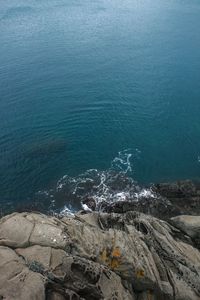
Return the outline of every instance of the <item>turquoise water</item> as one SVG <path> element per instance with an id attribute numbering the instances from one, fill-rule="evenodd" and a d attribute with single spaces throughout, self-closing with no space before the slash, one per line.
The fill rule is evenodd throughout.
<path id="1" fill-rule="evenodd" d="M 153 0 L 85 0 L 42 0 L 0 0 L 0 197 L 1 203 L 18 203 L 22 201 L 31 201 L 37 191 L 50 189 L 63 176 L 67 174 L 76 180 L 77 176 L 89 169 L 108 170 L 114 158 L 119 157 L 118 152 L 128 149 L 125 153 L 131 154 L 129 175 L 142 184 L 154 182 L 187 178 L 199 178 L 200 174 L 200 2 L 196 0 Z"/>

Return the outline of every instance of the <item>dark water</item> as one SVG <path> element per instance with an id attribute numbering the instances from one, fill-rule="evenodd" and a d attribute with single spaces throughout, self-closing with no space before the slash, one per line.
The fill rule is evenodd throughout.
<path id="1" fill-rule="evenodd" d="M 130 176 L 140 183 L 146 183 L 186 178 L 199 178 L 200 174 L 200 2 L 196 0 L 153 0 L 85 0 L 42 0 L 0 0 L 0 203 L 31 201 L 38 190 L 49 190 L 64 175 L 75 176 L 68 181 L 76 181 L 77 175 L 89 169 L 108 170 L 113 159 L 118 156 L 118 152 L 129 148 L 124 158 L 126 163 L 128 153 L 132 153 L 130 160 L 132 171 L 128 170 Z"/>

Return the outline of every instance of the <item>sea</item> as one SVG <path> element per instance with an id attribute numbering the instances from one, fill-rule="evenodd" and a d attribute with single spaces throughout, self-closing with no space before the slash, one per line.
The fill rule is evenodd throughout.
<path id="1" fill-rule="evenodd" d="M 185 179 L 199 179 L 200 175 L 200 0 L 194 0 L 39 0 L 0 0 L 0 212 L 42 205 L 47 211 L 68 212 L 75 211 L 81 208 L 81 200 L 90 195 L 99 203 L 103 201 L 116 201 L 126 199 L 139 199 L 139 195 L 152 196 L 150 186 L 155 183 Z"/>

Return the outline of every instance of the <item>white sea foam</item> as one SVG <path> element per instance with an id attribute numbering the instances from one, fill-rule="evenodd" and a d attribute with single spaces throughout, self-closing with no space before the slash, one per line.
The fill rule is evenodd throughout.
<path id="1" fill-rule="evenodd" d="M 73 210 L 65 205 L 62 210 L 60 210 L 59 214 L 62 216 L 67 216 L 65 215 L 70 216 L 74 216 L 74 214 Z"/>
<path id="2" fill-rule="evenodd" d="M 135 194 L 135 195 L 137 199 L 144 198 L 154 198 L 156 197 L 155 193 L 153 193 L 151 189 L 142 189 L 140 192 Z"/>
<path id="3" fill-rule="evenodd" d="M 140 158 L 141 153 L 137 148 L 134 152 L 127 148 L 126 150 L 120 151 L 111 163 L 111 167 L 105 171 L 100 171 L 96 169 L 90 169 L 76 177 L 71 177 L 67 175 L 64 176 L 58 181 L 54 190 L 44 191 L 44 195 L 49 198 L 51 203 L 50 206 L 51 210 L 55 210 L 62 215 L 69 215 L 74 213 L 74 211 L 82 208 L 87 211 L 92 211 L 85 200 L 90 199 L 95 203 L 95 208 L 99 211 L 105 202 L 111 204 L 120 201 L 133 201 L 137 202 L 144 198 L 154 198 L 155 196 L 151 189 L 146 189 L 139 187 L 137 183 L 133 180 L 134 162 Z M 63 208 L 60 210 L 55 208 L 61 205 Z"/>

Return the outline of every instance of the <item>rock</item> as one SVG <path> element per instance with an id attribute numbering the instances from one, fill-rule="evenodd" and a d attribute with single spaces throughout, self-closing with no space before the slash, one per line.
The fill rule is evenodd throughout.
<path id="1" fill-rule="evenodd" d="M 11 300 L 13 299 L 28 300 L 26 299 L 41 300 L 45 300 L 45 278 L 40 274 L 30 271 L 21 258 L 14 251 L 7 247 L 0 246 L 0 295 L 5 299 Z"/>
<path id="2" fill-rule="evenodd" d="M 57 297 L 62 299 L 62 296 L 71 296 L 79 298 L 78 294 L 84 295 L 84 299 L 112 299 L 112 293 L 118 288 L 118 299 L 134 299 L 130 295 L 128 291 L 125 291 L 122 285 L 120 277 L 113 272 L 97 263 L 77 256 L 70 256 L 64 250 L 52 249 L 50 260 L 50 264 L 45 269 L 45 255 L 49 250 L 49 248 L 38 246 L 34 246 L 20 251 L 18 248 L 17 253 L 20 253 L 31 268 L 36 262 L 39 263 L 40 269 L 38 268 L 37 272 L 41 271 L 50 279 L 60 284 L 60 293 L 53 298 Z M 54 282 L 50 282 L 48 287 L 52 290 L 56 290 L 57 286 Z M 51 299 L 52 295 L 50 293 L 49 298 Z"/>
<path id="3" fill-rule="evenodd" d="M 119 201 L 112 203 L 106 203 L 101 204 L 104 212 L 124 213 L 130 211 L 136 211 L 151 215 L 164 220 L 168 220 L 172 217 L 179 215 L 185 214 L 194 215 L 200 215 L 200 182 L 193 182 L 189 180 L 180 181 L 171 183 L 162 183 L 156 184 L 150 187 L 150 195 L 144 196 L 140 196 L 139 201 L 133 199 L 130 201 Z"/>
<path id="4" fill-rule="evenodd" d="M 96 203 L 94 198 L 87 196 L 82 199 L 82 206 L 85 212 L 92 211 L 98 211 L 110 213 L 118 213 L 123 214 L 129 211 L 136 211 L 151 215 L 160 219 L 168 221 L 172 217 L 179 215 L 185 214 L 196 215 L 200 214 L 200 182 L 193 182 L 189 180 L 184 180 L 171 183 L 163 183 L 155 184 L 142 190 L 139 188 L 135 189 L 135 194 L 132 193 L 132 198 L 111 202 L 105 200 L 99 204 Z"/>
<path id="5" fill-rule="evenodd" d="M 0 224 L 0 245 L 6 245 L 12 247 L 24 247 L 28 246 L 29 242 L 29 239 L 34 226 L 34 224 L 30 222 L 30 221 L 26 219 L 25 214 L 18 214 L 14 213 L 8 217 L 5 217 L 1 219 Z"/>
<path id="6" fill-rule="evenodd" d="M 48 296 L 47 294 L 47 299 L 50 300 L 64 300 L 66 299 L 64 295 L 63 297 L 63 295 L 58 293 L 54 291 L 51 292 L 51 294 L 50 292 Z M 76 300 L 80 299 L 80 297 L 76 294 L 72 295 L 74 294 L 70 295 L 72 300 L 74 298 Z"/>
<path id="7" fill-rule="evenodd" d="M 184 181 L 179 181 L 171 183 L 160 183 L 153 186 L 153 191 L 163 197 L 169 200 L 173 208 L 173 210 L 168 213 L 166 212 L 168 218 L 173 217 L 177 215 L 183 214 L 188 215 L 200 215 L 200 182 L 193 182 L 189 180 L 182 180 Z M 162 218 L 165 216 L 161 215 L 159 216 Z"/>
<path id="8" fill-rule="evenodd" d="M 154 198 L 145 197 L 139 199 L 141 200 L 137 201 L 118 201 L 110 204 L 108 203 L 104 203 L 103 210 L 104 212 L 113 213 L 125 213 L 129 211 L 136 211 L 154 216 L 162 219 L 167 220 L 171 217 L 177 215 L 181 213 L 180 209 L 173 205 L 169 199 L 164 198 L 158 194 Z"/>
<path id="9" fill-rule="evenodd" d="M 198 246 L 200 245 L 200 216 L 181 215 L 173 218 L 171 218 L 172 223 L 178 228 L 193 239 Z"/>
<path id="10" fill-rule="evenodd" d="M 182 180 L 184 181 L 180 181 L 169 183 L 160 183 L 155 185 L 156 188 L 162 196 L 164 196 L 167 198 L 183 198 L 194 196 L 196 196 L 197 192 L 197 189 L 194 183 L 190 180 Z"/>
<path id="11" fill-rule="evenodd" d="M 65 249 L 71 242 L 67 239 L 67 235 L 63 232 L 64 228 L 60 223 L 59 227 L 58 224 L 59 220 L 55 221 L 55 218 L 39 214 L 18 213 L 14 213 L 9 217 L 3 217 L 0 222 L 0 245 L 5 245 L 16 248 L 23 248 L 29 245 L 33 245 L 50 246 L 54 248 L 58 248 Z"/>
<path id="12" fill-rule="evenodd" d="M 25 260 L 25 261 L 29 266 L 32 262 L 36 261 L 43 266 L 44 269 L 47 270 L 50 268 L 50 263 L 52 250 L 51 247 L 44 247 L 37 245 L 32 246 L 27 248 L 19 248 L 15 250 L 18 255 L 22 256 Z"/>
<path id="13" fill-rule="evenodd" d="M 62 232 L 61 228 L 55 226 L 49 225 L 51 224 L 36 223 L 34 227 L 34 229 L 29 239 L 30 245 L 35 245 L 37 244 L 42 246 L 46 246 L 64 249 L 66 245 L 66 240 L 65 236 Z"/>
<path id="14" fill-rule="evenodd" d="M 61 219 L 36 213 L 19 213 L 4 217 L 0 221 L 0 271 L 0 295 L 10 300 L 39 299 L 55 300 L 72 299 L 89 300 L 93 299 L 118 300 L 145 300 L 149 299 L 160 300 L 195 300 L 200 299 L 200 253 L 192 244 L 190 240 L 178 228 L 184 231 L 175 221 L 179 217 L 172 219 L 173 225 L 167 222 L 145 214 L 133 211 L 128 211 L 124 213 L 102 213 L 97 212 L 83 213 L 79 212 L 73 217 L 65 217 Z M 198 222 L 193 220 L 192 231 L 184 232 L 195 238 L 193 234 L 197 227 Z M 23 228 L 28 224 L 29 228 Z"/>
<path id="15" fill-rule="evenodd" d="M 187 234 L 192 238 L 198 237 L 200 234 L 200 216 L 180 215 L 182 216 L 179 216 L 171 218 L 171 220 L 175 226 L 183 231 Z"/>

